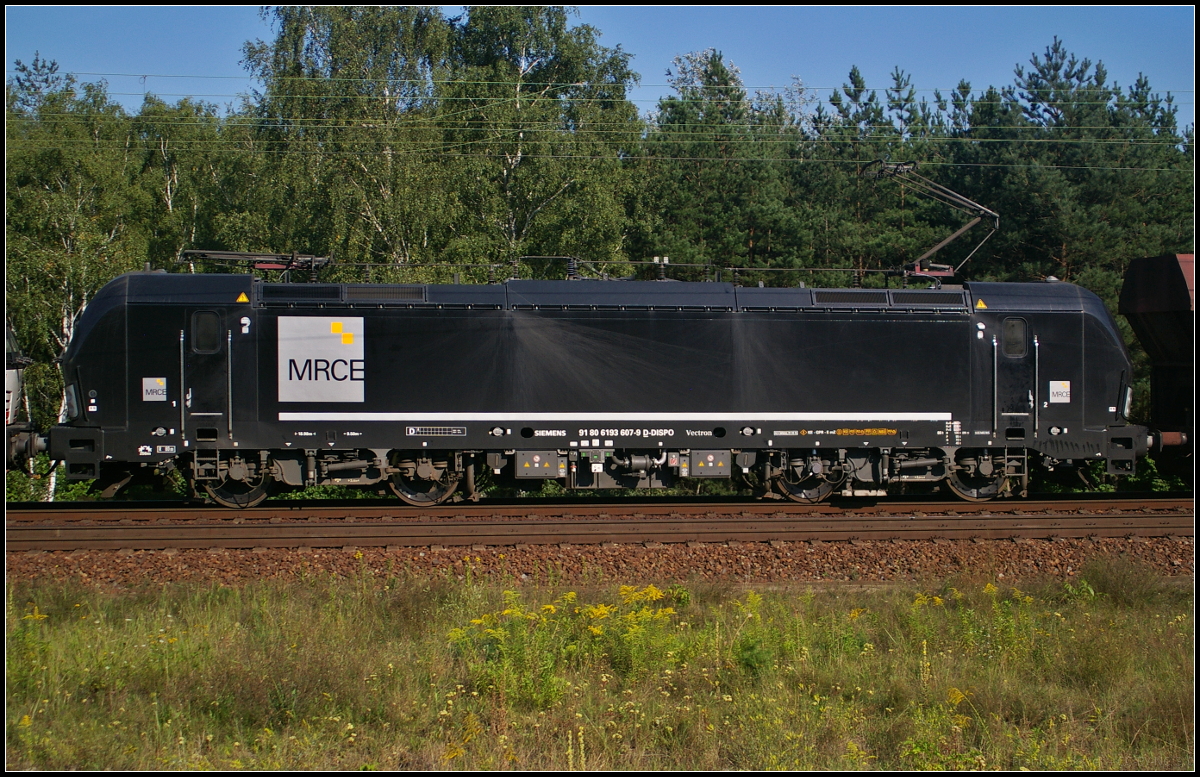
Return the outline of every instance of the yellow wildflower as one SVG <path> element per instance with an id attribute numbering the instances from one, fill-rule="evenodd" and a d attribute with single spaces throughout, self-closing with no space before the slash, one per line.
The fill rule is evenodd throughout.
<path id="1" fill-rule="evenodd" d="M 595 605 L 590 605 L 584 608 L 584 612 L 591 620 L 597 620 L 606 618 L 616 610 L 616 606 L 605 604 L 599 604 Z"/>

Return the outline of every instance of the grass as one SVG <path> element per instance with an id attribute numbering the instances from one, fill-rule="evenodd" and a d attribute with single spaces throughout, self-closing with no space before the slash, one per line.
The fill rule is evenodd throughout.
<path id="1" fill-rule="evenodd" d="M 1191 769 L 1194 764 L 1193 598 L 1191 591 L 1172 588 L 1130 561 L 1095 561 L 1078 580 L 1019 590 L 995 583 L 952 581 L 933 588 L 747 590 L 718 584 L 609 586 L 574 589 L 378 576 L 258 582 L 241 588 L 177 585 L 113 592 L 67 584 L 8 585 L 6 611 L 7 767 L 11 769 L 1141 769 Z"/>

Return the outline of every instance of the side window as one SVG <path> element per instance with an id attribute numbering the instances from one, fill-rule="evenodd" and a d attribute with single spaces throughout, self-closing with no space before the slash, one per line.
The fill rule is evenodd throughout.
<path id="1" fill-rule="evenodd" d="M 221 346 L 220 315 L 213 311 L 198 311 L 193 314 L 192 321 L 192 351 L 198 353 L 215 353 L 219 351 Z"/>
<path id="2" fill-rule="evenodd" d="M 1006 318 L 1003 323 L 1003 351 L 1006 356 L 1017 358 L 1025 356 L 1027 351 L 1027 324 L 1024 319 L 1016 318 Z"/>

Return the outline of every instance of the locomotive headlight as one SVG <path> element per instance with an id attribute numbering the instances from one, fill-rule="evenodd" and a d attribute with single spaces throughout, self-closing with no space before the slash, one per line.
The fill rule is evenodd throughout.
<path id="1" fill-rule="evenodd" d="M 504 433 L 504 429 L 500 427 L 495 427 L 490 430 L 490 434 L 497 437 L 503 436 Z"/>
<path id="2" fill-rule="evenodd" d="M 64 399 L 66 414 L 69 419 L 76 419 L 79 415 L 79 405 L 77 388 L 75 384 L 69 384 L 64 391 Z"/>
<path id="3" fill-rule="evenodd" d="M 982 322 L 978 322 L 976 325 L 978 330 L 982 331 L 986 329 L 986 325 Z"/>

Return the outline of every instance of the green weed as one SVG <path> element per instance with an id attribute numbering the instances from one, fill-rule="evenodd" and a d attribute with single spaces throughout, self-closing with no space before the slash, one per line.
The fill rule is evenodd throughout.
<path id="1" fill-rule="evenodd" d="M 1194 643 L 1190 592 L 1138 594 L 1127 602 L 1111 593 L 1124 575 L 1136 583 L 1141 573 L 1111 559 L 1087 571 L 1086 579 L 1034 594 L 993 583 L 863 592 L 780 590 L 760 593 L 719 586 L 637 585 L 566 590 L 553 587 L 514 590 L 465 580 L 411 578 L 397 572 L 259 582 L 240 588 L 180 585 L 115 592 L 63 584 L 7 586 L 6 606 L 7 766 L 26 769 L 1063 769 L 1191 769 L 1194 740 Z"/>

